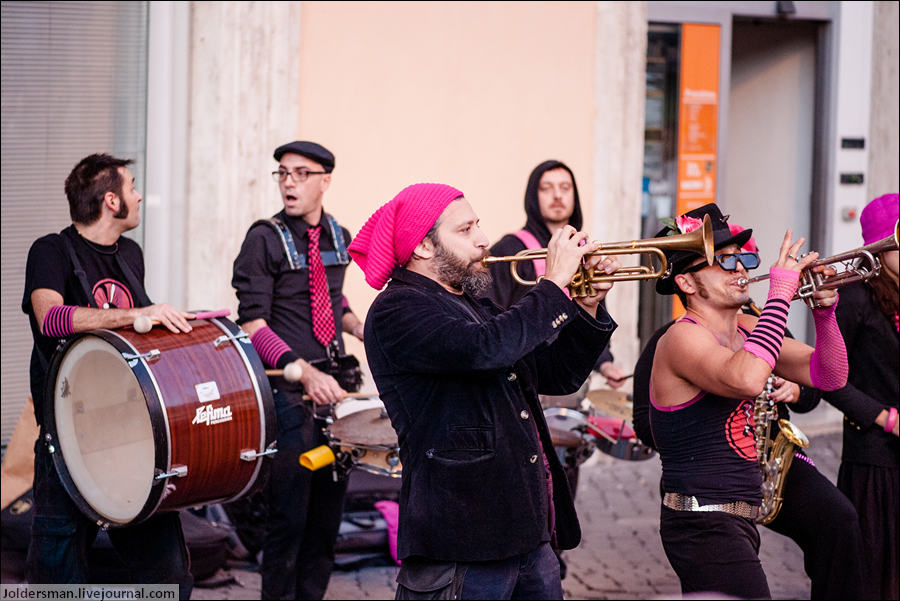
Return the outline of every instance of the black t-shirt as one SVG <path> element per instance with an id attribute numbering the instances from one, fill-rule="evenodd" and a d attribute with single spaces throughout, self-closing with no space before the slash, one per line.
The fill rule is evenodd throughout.
<path id="1" fill-rule="evenodd" d="M 89 306 L 103 308 L 128 308 L 146 305 L 139 299 L 146 298 L 143 288 L 144 266 L 141 248 L 132 240 L 121 236 L 115 245 L 105 246 L 86 241 L 72 225 L 57 234 L 50 234 L 35 241 L 30 248 L 27 260 L 22 309 L 28 315 L 34 343 L 30 368 L 31 390 L 38 422 L 42 422 L 44 387 L 50 360 L 61 339 L 43 335 L 38 326 L 31 303 L 32 292 L 43 288 L 57 291 L 63 298 L 63 304 L 73 306 Z M 77 275 L 63 236 L 68 238 L 85 274 L 87 291 Z M 132 274 L 130 279 L 120 266 L 119 261 L 126 263 Z"/>

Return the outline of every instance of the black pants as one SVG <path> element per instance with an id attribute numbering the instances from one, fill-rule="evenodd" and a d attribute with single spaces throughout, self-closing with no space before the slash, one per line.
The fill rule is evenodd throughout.
<path id="1" fill-rule="evenodd" d="M 35 445 L 34 478 L 33 490 L 35 503 L 31 537 L 26 564 L 26 579 L 33 584 L 74 584 L 87 583 L 89 578 L 88 552 L 98 532 L 98 526 L 83 514 L 71 500 L 63 487 L 41 435 Z M 147 584 L 178 584 L 180 599 L 189 599 L 193 588 L 193 578 L 189 569 L 190 564 L 178 512 L 157 513 L 135 526 L 111 528 L 108 532 L 110 541 L 117 554 L 130 571 L 132 582 Z"/>
<path id="2" fill-rule="evenodd" d="M 323 599 L 334 563 L 334 545 L 341 521 L 347 479 L 335 483 L 330 465 L 313 472 L 301 466 L 299 460 L 300 454 L 327 442 L 321 430 L 325 423 L 314 419 L 309 403 L 288 404 L 288 398 L 283 391 L 274 390 L 278 426 L 277 453 L 274 458 L 267 490 L 268 513 L 261 570 L 263 599 Z M 292 400 L 297 401 L 296 395 L 291 394 Z"/>
<path id="3" fill-rule="evenodd" d="M 771 595 L 765 575 L 758 557 L 760 538 L 754 520 L 720 512 L 703 512 L 677 511 L 661 505 L 660 533 L 665 553 L 670 563 L 680 580 L 683 593 L 727 594 L 734 597 L 748 599 L 770 599 Z"/>
<path id="4" fill-rule="evenodd" d="M 784 503 L 776 519 L 766 527 L 794 540 L 803 551 L 805 572 L 811 581 L 810 599 L 866 599 L 863 578 L 863 544 L 857 513 L 853 505 L 842 492 L 814 467 L 798 456 L 792 461 L 783 490 Z"/>

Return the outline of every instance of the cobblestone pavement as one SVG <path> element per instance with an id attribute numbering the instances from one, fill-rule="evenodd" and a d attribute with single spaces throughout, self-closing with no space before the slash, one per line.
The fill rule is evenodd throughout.
<path id="1" fill-rule="evenodd" d="M 582 467 L 576 501 L 584 538 L 579 547 L 565 553 L 569 574 L 563 582 L 566 599 L 677 599 L 681 597 L 678 581 L 663 552 L 658 532 L 660 462 L 656 457 L 643 461 L 622 461 L 596 452 Z M 761 558 L 774 599 L 809 599 L 809 580 L 804 573 L 801 552 L 794 541 L 761 527 Z M 839 414 L 829 406 L 823 406 L 808 415 L 796 415 L 791 419 L 806 432 L 811 441 L 809 453 L 822 473 L 835 483 L 840 460 L 841 442 Z M 337 571 L 332 575 L 325 599 L 394 599 L 396 567 L 369 567 L 351 571 Z M 260 582 L 259 573 L 249 569 L 231 568 L 230 573 L 236 583 L 213 588 L 195 588 L 192 598 L 200 600 L 227 599 L 259 599 Z"/>

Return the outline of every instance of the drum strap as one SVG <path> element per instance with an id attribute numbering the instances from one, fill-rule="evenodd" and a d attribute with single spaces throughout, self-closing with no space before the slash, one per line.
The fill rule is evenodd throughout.
<path id="1" fill-rule="evenodd" d="M 289 266 L 292 271 L 307 269 L 307 254 L 298 252 L 291 233 L 286 224 L 276 217 L 257 221 L 251 227 L 262 224 L 269 226 L 278 234 L 281 240 Z M 334 251 L 323 251 L 321 254 L 323 266 L 344 265 L 349 264 L 350 258 L 343 237 L 340 226 L 331 215 L 325 214 L 324 216 L 335 247 Z"/>
<path id="2" fill-rule="evenodd" d="M 60 236 L 64 241 L 68 255 L 73 266 L 73 270 L 81 285 L 88 306 L 94 308 L 98 308 L 91 293 L 91 289 L 87 281 L 86 274 L 68 236 L 63 232 Z"/>
<path id="3" fill-rule="evenodd" d="M 150 306 L 152 303 L 148 297 L 144 288 L 138 280 L 130 266 L 123 260 L 118 252 L 116 252 L 114 258 L 123 275 L 127 285 L 141 307 Z M 61 236 L 65 242 L 66 250 L 72 263 L 74 272 L 80 283 L 89 307 L 97 308 L 87 278 L 86 274 L 70 240 L 64 232 Z"/>

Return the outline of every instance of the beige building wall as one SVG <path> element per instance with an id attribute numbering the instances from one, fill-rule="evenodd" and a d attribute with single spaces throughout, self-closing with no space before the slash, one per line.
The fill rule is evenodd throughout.
<path id="1" fill-rule="evenodd" d="M 870 144 L 868 173 L 867 198 L 871 199 L 885 193 L 896 193 L 900 188 L 900 170 L 897 165 L 900 154 L 900 39 L 897 25 L 900 20 L 900 4 L 892 1 L 879 1 L 874 3 L 872 54 L 872 79 L 869 140 Z"/>
<path id="2" fill-rule="evenodd" d="M 326 208 L 355 234 L 372 212 L 407 185 L 427 181 L 451 184 L 464 191 L 481 218 L 481 225 L 492 242 L 524 225 L 523 197 L 528 175 L 537 164 L 552 157 L 568 164 L 576 175 L 587 229 L 593 227 L 599 212 L 620 211 L 630 219 L 635 235 L 638 229 L 643 115 L 642 103 L 646 26 L 643 3 L 625 3 L 604 9 L 605 3 L 565 2 L 379 2 L 304 2 L 302 8 L 299 97 L 295 106 L 300 121 L 296 137 L 318 141 L 336 153 L 336 167 L 331 187 L 326 195 Z M 351 265 L 344 291 L 357 313 L 363 316 L 377 292 L 365 284 L 360 269 Z M 623 366 L 635 360 L 636 296 L 621 295 L 635 309 L 619 320 Z M 610 177 L 613 190 L 599 189 L 594 180 L 596 174 Z M 354 354 L 364 355 L 362 345 L 354 340 L 347 345 Z M 618 143 L 627 131 L 631 140 L 625 151 Z M 598 37 L 598 30 L 613 38 L 610 44 Z M 598 127 L 608 134 L 598 139 Z M 619 230 L 619 240 L 631 233 Z M 636 282 L 619 286 L 636 288 Z"/>

